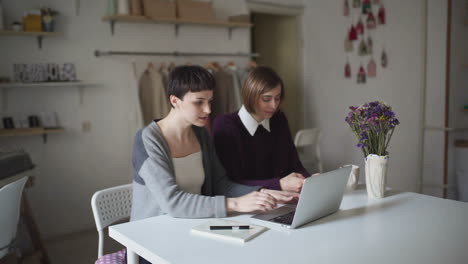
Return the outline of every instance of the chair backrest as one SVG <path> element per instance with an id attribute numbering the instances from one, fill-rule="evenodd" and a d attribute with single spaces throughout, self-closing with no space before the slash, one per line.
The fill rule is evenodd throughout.
<path id="1" fill-rule="evenodd" d="M 103 256 L 104 238 L 104 229 L 111 224 L 129 217 L 131 213 L 132 201 L 132 184 L 126 184 L 101 190 L 94 193 L 91 200 L 91 204 L 96 225 L 99 234 L 98 257 Z"/>
<path id="2" fill-rule="evenodd" d="M 295 145 L 298 150 L 299 156 L 304 166 L 308 169 L 310 173 L 314 173 L 316 171 L 310 171 L 314 165 L 320 173 L 323 172 L 323 169 L 319 144 L 320 136 L 321 136 L 321 132 L 319 128 L 313 128 L 311 129 L 305 129 L 299 130 L 296 134 L 294 142 Z"/>
<path id="3" fill-rule="evenodd" d="M 24 177 L 0 188 L 0 258 L 8 254 L 12 243 L 15 239 L 16 235 L 20 212 L 21 198 L 23 189 L 28 177 Z"/>

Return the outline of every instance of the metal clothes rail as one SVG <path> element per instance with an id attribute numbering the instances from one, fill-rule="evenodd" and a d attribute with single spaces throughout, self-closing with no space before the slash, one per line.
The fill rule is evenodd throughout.
<path id="1" fill-rule="evenodd" d="M 125 55 L 130 56 L 171 56 L 178 57 L 201 56 L 209 56 L 230 57 L 258 57 L 261 55 L 257 53 L 240 53 L 242 52 L 234 53 L 210 53 L 188 52 L 143 52 L 121 51 L 109 51 L 95 50 L 93 54 L 97 57 L 118 55 L 119 56 Z"/>

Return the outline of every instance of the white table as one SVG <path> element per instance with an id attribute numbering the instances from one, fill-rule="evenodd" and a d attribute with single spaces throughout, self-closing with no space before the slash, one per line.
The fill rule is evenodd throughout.
<path id="1" fill-rule="evenodd" d="M 311 223 L 295 230 L 279 228 L 271 229 L 243 245 L 235 244 L 190 234 L 190 228 L 208 219 L 177 219 L 166 216 L 160 216 L 110 227 L 109 235 L 128 248 L 129 264 L 137 263 L 137 254 L 154 263 L 221 263 L 225 264 L 264 263 L 294 264 L 299 263 L 335 263 L 344 264 L 359 263 L 386 264 L 405 263 L 468 264 L 468 203 L 453 201 L 412 193 L 389 193 L 386 198 L 379 200 L 368 200 L 364 189 L 346 193 L 339 212 Z M 240 215 L 229 219 L 250 222 L 249 215 Z"/>

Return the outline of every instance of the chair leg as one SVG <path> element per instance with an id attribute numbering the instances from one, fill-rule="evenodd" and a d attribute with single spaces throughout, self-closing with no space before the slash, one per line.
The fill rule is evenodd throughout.
<path id="1" fill-rule="evenodd" d="M 31 209 L 26 196 L 26 193 L 23 193 L 22 203 L 21 208 L 21 215 L 24 220 L 30 236 L 35 250 L 41 251 L 41 264 L 50 264 L 50 260 L 47 252 L 43 242 L 40 235 L 39 230 L 35 221 L 34 220 Z"/>

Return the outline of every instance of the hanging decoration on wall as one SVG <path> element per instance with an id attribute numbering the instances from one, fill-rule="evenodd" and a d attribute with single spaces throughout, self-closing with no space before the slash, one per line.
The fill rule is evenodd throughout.
<path id="1" fill-rule="evenodd" d="M 370 78 L 375 78 L 376 76 L 377 65 L 376 64 L 373 58 L 371 58 L 367 65 L 367 76 Z"/>
<path id="2" fill-rule="evenodd" d="M 359 8 L 361 5 L 361 0 L 353 0 L 353 8 Z"/>
<path id="3" fill-rule="evenodd" d="M 343 14 L 344 16 L 348 16 L 350 11 L 349 3 L 348 0 L 344 0 L 343 10 Z"/>
<path id="4" fill-rule="evenodd" d="M 372 53 L 373 55 L 373 42 L 371 36 L 369 35 L 367 39 L 367 54 L 371 55 Z"/>
<path id="5" fill-rule="evenodd" d="M 358 72 L 357 77 L 357 83 L 360 84 L 365 84 L 366 82 L 366 73 L 362 65 L 361 65 Z"/>
<path id="6" fill-rule="evenodd" d="M 367 29 L 375 29 L 376 27 L 376 21 L 374 16 L 372 12 L 369 12 L 366 23 Z"/>
<path id="7" fill-rule="evenodd" d="M 346 37 L 345 40 L 344 44 L 344 48 L 345 52 L 347 52 L 348 53 L 353 51 L 354 50 L 354 46 L 352 41 L 348 38 L 350 37 Z"/>
<path id="8" fill-rule="evenodd" d="M 367 13 L 372 12 L 371 4 L 370 0 L 363 0 L 362 5 L 362 14 L 369 14 Z"/>
<path id="9" fill-rule="evenodd" d="M 354 41 L 357 40 L 357 33 L 356 28 L 352 25 L 349 32 L 349 36 L 348 36 L 350 41 Z"/>
<path id="10" fill-rule="evenodd" d="M 358 51 L 358 55 L 360 56 L 364 56 L 368 54 L 366 43 L 365 44 L 364 38 L 362 38 L 359 45 Z"/>
<path id="11" fill-rule="evenodd" d="M 349 63 L 349 61 L 347 61 L 347 63 L 345 65 L 344 72 L 345 78 L 351 78 L 352 74 L 351 73 L 351 67 Z"/>
<path id="12" fill-rule="evenodd" d="M 387 52 L 382 46 L 386 42 L 375 38 L 385 33 L 384 28 L 379 26 L 387 24 L 386 14 L 387 15 L 384 5 L 384 0 L 343 0 L 343 15 L 350 18 L 348 20 L 349 26 L 344 39 L 344 51 L 349 55 L 344 66 L 344 77 L 351 80 L 355 75 L 358 84 L 363 84 L 367 83 L 367 78 L 376 78 L 378 69 L 381 73 L 383 68 L 387 68 L 389 62 Z M 360 65 L 352 61 L 359 57 L 361 61 Z M 358 42 L 355 45 L 354 41 Z M 377 43 L 379 46 L 375 46 Z"/>
<path id="13" fill-rule="evenodd" d="M 359 20 L 356 26 L 356 30 L 358 35 L 363 35 L 364 33 L 364 25 L 361 18 L 359 18 Z"/>
<path id="14" fill-rule="evenodd" d="M 382 4 L 379 8 L 378 13 L 378 23 L 382 25 L 386 24 L 386 20 L 385 9 L 383 5 Z"/>
<path id="15" fill-rule="evenodd" d="M 386 68 L 388 65 L 388 59 L 385 49 L 383 49 L 381 56 L 381 64 L 383 68 Z"/>

